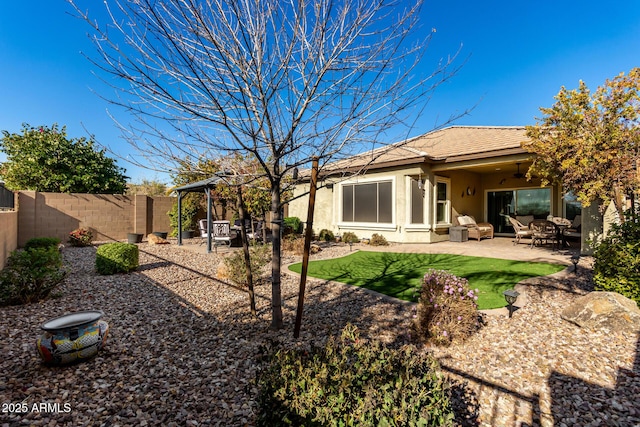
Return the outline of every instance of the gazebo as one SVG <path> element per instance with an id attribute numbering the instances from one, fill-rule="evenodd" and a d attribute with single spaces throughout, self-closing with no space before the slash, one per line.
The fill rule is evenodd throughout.
<path id="1" fill-rule="evenodd" d="M 207 252 L 211 254 L 212 246 L 212 210 L 213 202 L 211 192 L 219 183 L 228 183 L 225 179 L 226 175 L 215 174 L 212 177 L 176 188 L 174 190 L 178 195 L 178 230 L 182 230 L 182 214 L 181 210 L 182 206 L 182 197 L 186 194 L 192 192 L 199 192 L 204 191 L 207 197 Z M 178 232 L 178 245 L 182 245 L 182 237 L 180 232 Z"/>

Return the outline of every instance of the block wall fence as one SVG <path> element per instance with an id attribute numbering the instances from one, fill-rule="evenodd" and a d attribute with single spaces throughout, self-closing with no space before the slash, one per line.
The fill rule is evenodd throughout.
<path id="1" fill-rule="evenodd" d="M 16 249 L 18 244 L 18 213 L 15 211 L 10 211 L 0 211 L 0 269 L 4 268 L 7 259 L 10 253 Z"/>
<path id="2" fill-rule="evenodd" d="M 176 199 L 175 197 L 151 197 L 143 195 L 127 196 L 121 195 L 44 193 L 32 191 L 19 191 L 17 195 L 17 244 L 20 248 L 30 239 L 36 237 L 57 237 L 64 243 L 68 238 L 69 232 L 80 227 L 93 229 L 95 241 L 110 241 L 127 240 L 127 233 L 138 233 L 146 235 L 154 231 L 170 232 L 170 225 L 168 213 Z"/>

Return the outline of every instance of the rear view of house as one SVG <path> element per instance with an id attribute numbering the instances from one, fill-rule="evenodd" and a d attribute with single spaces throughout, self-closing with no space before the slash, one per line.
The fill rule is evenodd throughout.
<path id="1" fill-rule="evenodd" d="M 545 218 L 550 215 L 563 217 L 573 220 L 581 213 L 581 205 L 570 195 L 564 195 L 560 185 L 541 187 L 539 178 L 527 181 L 525 174 L 531 162 L 531 154 L 521 148 L 521 143 L 527 140 L 524 127 L 486 127 L 454 126 L 426 134 L 401 143 L 393 144 L 330 164 L 321 172 L 313 227 L 316 231 L 325 228 L 339 234 L 350 231 L 361 237 L 369 237 L 374 233 L 382 234 L 388 241 L 408 243 L 431 243 L 449 239 L 449 229 L 458 224 L 458 216 L 467 215 L 474 217 L 477 222 L 487 222 L 493 225 L 495 236 L 513 236 L 515 232 L 508 217 Z M 308 198 L 302 197 L 289 204 L 289 215 L 306 218 Z M 307 191 L 309 187 L 307 183 L 297 187 L 296 194 Z"/>

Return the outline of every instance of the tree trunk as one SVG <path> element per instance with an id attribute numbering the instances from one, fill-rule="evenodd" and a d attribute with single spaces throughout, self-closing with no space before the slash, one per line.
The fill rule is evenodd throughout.
<path id="1" fill-rule="evenodd" d="M 281 235 L 282 217 L 280 197 L 280 180 L 273 180 L 271 188 L 271 215 L 272 237 L 272 318 L 271 329 L 278 330 L 283 327 L 283 318 L 281 302 Z"/>
<path id="2" fill-rule="evenodd" d="M 242 196 L 241 186 L 237 186 L 237 196 L 238 212 L 240 217 L 241 225 L 240 229 L 244 255 L 245 266 L 247 273 L 247 283 L 250 302 L 250 308 L 251 314 L 255 317 L 257 317 L 254 288 L 253 283 L 253 278 L 251 266 L 250 254 L 245 226 L 245 215 L 244 202 Z"/>

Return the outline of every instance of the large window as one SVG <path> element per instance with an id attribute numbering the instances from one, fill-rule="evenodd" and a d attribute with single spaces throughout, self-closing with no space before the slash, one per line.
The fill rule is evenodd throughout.
<path id="1" fill-rule="evenodd" d="M 436 205 L 436 225 L 445 224 L 451 224 L 451 214 L 450 191 L 450 183 L 448 179 L 436 177 L 436 195 L 435 199 Z"/>
<path id="2" fill-rule="evenodd" d="M 568 219 L 573 220 L 577 215 L 581 215 L 582 208 L 582 204 L 578 201 L 576 196 L 572 192 L 566 193 L 563 198 L 564 212 L 564 217 Z"/>
<path id="3" fill-rule="evenodd" d="M 393 223 L 393 218 L 392 181 L 381 181 L 377 182 L 352 184 L 343 184 L 342 189 L 342 222 L 369 223 Z"/>

